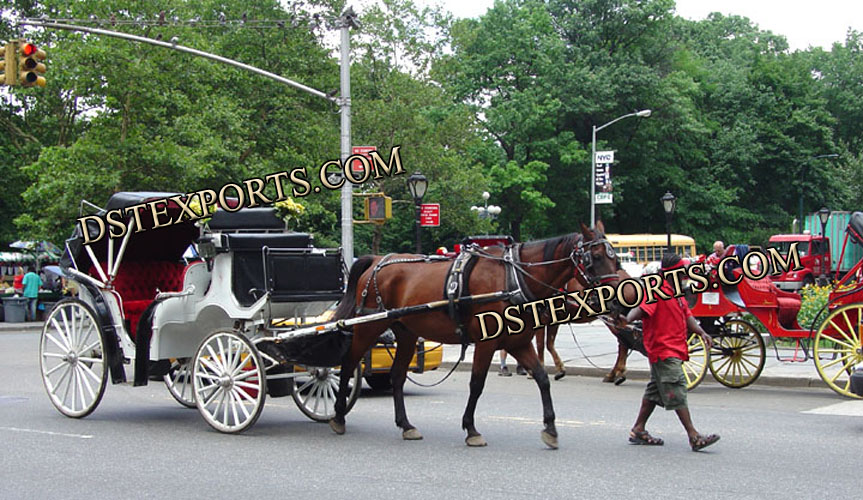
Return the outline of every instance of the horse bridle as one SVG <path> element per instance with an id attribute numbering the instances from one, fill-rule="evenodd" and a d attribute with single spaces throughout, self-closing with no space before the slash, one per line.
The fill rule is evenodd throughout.
<path id="1" fill-rule="evenodd" d="M 599 245 L 604 245 L 606 254 L 611 260 L 615 260 L 616 256 L 612 244 L 605 238 L 600 238 L 585 243 L 582 239 L 574 246 L 569 258 L 571 259 L 575 267 L 575 273 L 582 279 L 584 286 L 594 286 L 598 284 L 603 284 L 619 278 L 618 273 L 608 274 L 602 274 L 598 275 L 594 274 L 594 261 L 591 252 L 592 248 Z"/>

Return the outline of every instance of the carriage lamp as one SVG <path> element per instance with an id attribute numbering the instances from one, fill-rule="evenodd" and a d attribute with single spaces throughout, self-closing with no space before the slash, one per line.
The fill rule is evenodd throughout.
<path id="1" fill-rule="evenodd" d="M 821 224 L 821 237 L 822 235 L 821 250 L 822 255 L 820 269 L 819 284 L 823 286 L 827 284 L 826 273 L 825 266 L 826 268 L 826 257 L 829 253 L 828 247 L 824 239 L 826 234 L 826 226 L 831 214 L 830 210 L 823 206 L 818 212 L 818 217 Z"/>
<path id="2" fill-rule="evenodd" d="M 674 212 L 676 208 L 676 198 L 669 190 L 660 198 L 666 218 L 667 242 L 667 252 L 672 252 L 671 235 L 671 224 Z"/>
<path id="3" fill-rule="evenodd" d="M 421 254 L 421 236 L 420 227 L 421 207 L 422 199 L 426 192 L 428 185 L 427 178 L 419 172 L 414 172 L 407 180 L 407 184 L 415 203 L 415 219 L 416 241 L 416 252 Z"/>

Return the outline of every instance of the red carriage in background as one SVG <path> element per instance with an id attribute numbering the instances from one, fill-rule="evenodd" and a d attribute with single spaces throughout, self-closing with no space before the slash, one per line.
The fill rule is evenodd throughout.
<path id="1" fill-rule="evenodd" d="M 811 325 L 799 325 L 797 318 L 801 305 L 800 295 L 780 290 L 768 279 L 753 280 L 740 275 L 740 269 L 725 272 L 743 279 L 735 286 L 720 285 L 713 271 L 710 288 L 706 291 L 689 297 L 691 310 L 714 340 L 713 348 L 702 353 L 695 345 L 691 352 L 695 359 L 691 366 L 701 369 L 700 378 L 704 376 L 708 368 L 716 380 L 729 387 L 740 388 L 752 384 L 762 372 L 766 356 L 764 337 L 753 324 L 740 316 L 746 311 L 762 323 L 772 338 L 793 340 L 796 346 L 793 357 L 780 359 L 778 348 L 775 355 L 782 361 L 807 361 L 813 359 L 819 374 L 826 384 L 835 391 L 846 396 L 857 397 L 851 390 L 851 375 L 855 367 L 863 362 L 863 275 L 862 259 L 833 288 L 827 304 L 816 316 Z M 851 217 L 843 244 L 843 253 L 849 243 L 863 246 L 863 213 L 855 212 Z M 736 255 L 742 259 L 747 251 L 742 245 L 729 247 L 726 255 Z M 703 366 L 699 366 L 699 360 L 703 360 Z"/>

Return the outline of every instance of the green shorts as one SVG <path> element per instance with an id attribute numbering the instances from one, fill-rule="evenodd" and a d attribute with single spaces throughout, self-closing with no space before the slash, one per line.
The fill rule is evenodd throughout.
<path id="1" fill-rule="evenodd" d="M 687 385 L 682 366 L 683 360 L 671 357 L 650 364 L 651 374 L 651 379 L 646 388 L 643 398 L 669 410 L 675 410 L 687 407 Z"/>

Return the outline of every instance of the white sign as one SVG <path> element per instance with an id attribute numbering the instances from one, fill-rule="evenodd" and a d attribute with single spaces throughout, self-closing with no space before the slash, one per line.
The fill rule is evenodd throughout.
<path id="1" fill-rule="evenodd" d="M 594 204 L 609 204 L 613 203 L 613 193 L 599 192 L 601 193 L 595 193 L 595 197 Z"/>
<path id="2" fill-rule="evenodd" d="M 614 151 L 599 151 L 595 153 L 595 163 L 600 164 L 614 163 Z"/>
<path id="3" fill-rule="evenodd" d="M 702 303 L 705 305 L 719 305 L 719 293 L 713 292 L 703 292 L 702 295 Z"/>

